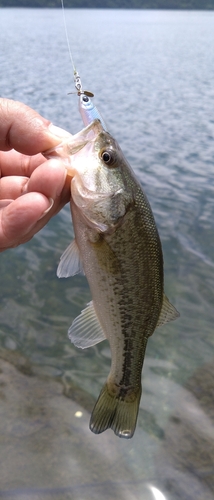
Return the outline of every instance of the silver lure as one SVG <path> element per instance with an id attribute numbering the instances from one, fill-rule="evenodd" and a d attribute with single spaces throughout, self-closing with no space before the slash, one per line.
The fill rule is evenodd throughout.
<path id="1" fill-rule="evenodd" d="M 92 100 L 94 96 L 94 94 L 88 91 L 84 90 L 83 91 L 81 80 L 79 75 L 77 71 L 75 69 L 74 71 L 74 77 L 75 87 L 77 91 L 77 93 L 79 97 L 79 109 L 81 117 L 83 121 L 83 124 L 86 126 L 90 125 L 95 119 L 99 119 L 105 131 L 107 129 L 106 125 L 100 113 L 97 108 L 94 104 Z"/>

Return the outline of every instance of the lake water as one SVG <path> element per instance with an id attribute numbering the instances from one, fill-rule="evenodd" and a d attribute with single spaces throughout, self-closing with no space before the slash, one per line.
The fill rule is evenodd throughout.
<path id="1" fill-rule="evenodd" d="M 56 270 L 60 255 L 73 236 L 69 207 L 65 208 L 28 244 L 1 254 L 0 357 L 0 499 L 111 500 L 213 500 L 214 490 L 214 193 L 213 173 L 214 155 L 214 76 L 213 53 L 214 12 L 174 11 L 66 10 L 66 18 L 73 57 L 85 88 L 94 93 L 96 102 L 112 134 L 116 138 L 139 178 L 151 203 L 163 245 L 165 265 L 165 287 L 167 295 L 180 312 L 180 319 L 157 330 L 149 341 L 142 378 L 143 391 L 137 429 L 132 441 L 120 440 L 109 430 L 97 437 L 87 429 L 91 410 L 109 370 L 110 356 L 107 342 L 83 352 L 75 348 L 66 336 L 71 323 L 90 299 L 90 292 L 84 277 L 78 276 L 65 280 L 57 280 Z M 25 102 L 58 125 L 74 133 L 82 128 L 75 95 L 66 95 L 74 88 L 61 10 L 0 9 L 0 95 Z"/>

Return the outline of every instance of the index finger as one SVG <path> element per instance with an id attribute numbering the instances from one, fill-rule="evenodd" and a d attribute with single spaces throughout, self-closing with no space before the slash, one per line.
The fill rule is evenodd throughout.
<path id="1" fill-rule="evenodd" d="M 34 110 L 20 102 L 2 98 L 0 101 L 0 150 L 4 151 L 8 151 L 13 148 L 18 151 L 26 155 L 34 155 L 45 150 L 53 147 L 57 145 L 62 141 L 63 131 L 57 136 L 56 127 L 52 126 L 51 122 L 45 119 Z M 64 137 L 68 136 L 68 133 L 64 132 Z"/>

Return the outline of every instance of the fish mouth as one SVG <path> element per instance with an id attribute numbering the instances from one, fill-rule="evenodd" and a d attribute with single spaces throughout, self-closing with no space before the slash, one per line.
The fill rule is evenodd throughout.
<path id="1" fill-rule="evenodd" d="M 49 149 L 42 153 L 44 157 L 48 159 L 55 158 L 62 159 L 66 164 L 70 164 L 69 157 L 77 153 L 83 148 L 90 142 L 94 142 L 99 134 L 104 131 L 103 127 L 99 119 L 95 119 L 94 121 L 82 130 L 70 138 L 63 141 L 57 146 Z"/>

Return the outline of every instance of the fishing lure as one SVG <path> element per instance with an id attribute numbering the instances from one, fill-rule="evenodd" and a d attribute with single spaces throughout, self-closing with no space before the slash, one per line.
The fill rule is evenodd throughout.
<path id="1" fill-rule="evenodd" d="M 74 67 L 74 77 L 75 87 L 77 90 L 77 94 L 79 97 L 79 111 L 84 125 L 87 126 L 91 124 L 95 119 L 99 119 L 105 131 L 107 129 L 106 125 L 100 113 L 97 108 L 94 104 L 92 100 L 93 96 L 95 95 L 91 92 L 82 89 L 82 85 L 80 77 L 78 73 Z"/>

